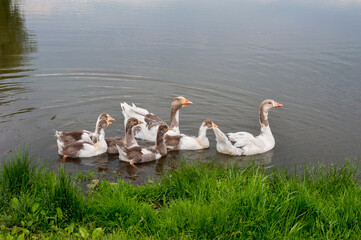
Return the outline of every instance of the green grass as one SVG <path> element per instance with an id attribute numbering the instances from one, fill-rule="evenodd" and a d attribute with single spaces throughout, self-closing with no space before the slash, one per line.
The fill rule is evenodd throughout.
<path id="1" fill-rule="evenodd" d="M 168 170 L 163 178 L 154 183 L 136 187 L 122 180 L 115 185 L 102 181 L 93 189 L 85 193 L 79 183 L 79 177 L 68 176 L 62 168 L 57 175 L 43 167 L 34 166 L 32 158 L 26 151 L 18 154 L 4 163 L 0 175 L 0 239 L 8 237 L 28 237 L 39 238 L 46 237 L 58 239 L 71 238 L 150 239 L 306 239 L 357 239 L 361 234 L 361 188 L 358 181 L 357 168 L 347 161 L 342 167 L 305 166 L 303 170 L 292 172 L 276 169 L 267 170 L 260 165 L 252 164 L 243 167 L 229 166 L 217 166 L 213 163 L 181 163 L 178 169 Z"/>

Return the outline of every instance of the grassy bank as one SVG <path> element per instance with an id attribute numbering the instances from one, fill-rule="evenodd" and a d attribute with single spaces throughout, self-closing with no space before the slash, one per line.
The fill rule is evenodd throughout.
<path id="1" fill-rule="evenodd" d="M 102 238 L 141 239 L 147 238 L 202 239 L 292 239 L 318 238 L 339 239 L 358 238 L 361 234 L 361 188 L 357 179 L 355 167 L 347 163 L 340 168 L 334 167 L 326 169 L 322 167 L 307 168 L 295 174 L 274 169 L 266 170 L 261 166 L 253 165 L 241 168 L 232 166 L 224 167 L 201 163 L 196 164 L 184 163 L 177 170 L 169 170 L 164 178 L 154 184 L 135 187 L 121 180 L 116 184 L 111 184 L 105 181 L 101 182 L 92 190 L 85 193 L 81 184 L 62 170 L 56 174 L 45 168 L 35 166 L 28 153 L 24 152 L 18 154 L 4 163 L 0 175 L 0 238 L 41 238 L 45 237 L 56 238 Z"/>

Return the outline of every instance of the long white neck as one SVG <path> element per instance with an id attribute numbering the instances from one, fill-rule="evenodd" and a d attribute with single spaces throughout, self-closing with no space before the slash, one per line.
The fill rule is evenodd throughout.
<path id="1" fill-rule="evenodd" d="M 96 126 L 94 132 L 94 133 L 97 137 L 99 134 L 100 133 L 98 127 L 99 129 L 99 123 L 100 119 L 98 117 L 96 124 Z"/>
<path id="2" fill-rule="evenodd" d="M 208 128 L 203 126 L 203 124 L 199 129 L 198 135 L 198 139 L 200 140 L 207 139 L 206 135 Z"/>
<path id="3" fill-rule="evenodd" d="M 214 127 L 213 129 L 216 136 L 216 141 L 222 143 L 226 143 L 228 140 L 224 133 L 217 127 Z"/>
<path id="4" fill-rule="evenodd" d="M 261 129 L 261 134 L 266 135 L 272 135 L 272 133 L 271 129 L 269 125 L 267 126 L 261 125 L 260 131 Z"/>
<path id="5" fill-rule="evenodd" d="M 204 148 L 208 148 L 209 146 L 209 141 L 206 135 L 208 128 L 203 126 L 202 124 L 201 127 L 199 129 L 198 137 L 197 139 L 199 144 Z"/>

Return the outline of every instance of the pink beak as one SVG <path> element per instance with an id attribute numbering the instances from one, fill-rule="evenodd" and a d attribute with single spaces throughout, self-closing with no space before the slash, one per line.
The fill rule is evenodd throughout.
<path id="1" fill-rule="evenodd" d="M 278 104 L 275 100 L 274 103 L 274 107 L 283 107 L 283 105 L 279 103 Z"/>

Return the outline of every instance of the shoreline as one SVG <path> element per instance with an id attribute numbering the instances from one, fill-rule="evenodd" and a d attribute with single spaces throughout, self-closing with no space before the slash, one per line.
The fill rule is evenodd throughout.
<path id="1" fill-rule="evenodd" d="M 44 167 L 36 166 L 34 158 L 26 151 L 21 151 L 4 161 L 0 173 L 0 238 L 14 237 L 33 238 L 37 239 L 45 237 L 61 239 L 100 238 L 145 239 L 143 238 L 229 239 L 260 238 L 264 239 L 321 238 L 339 239 L 356 238 L 361 235 L 361 190 L 358 169 L 355 163 L 347 162 L 340 167 L 334 165 L 327 167 L 321 165 L 315 166 L 306 165 L 299 171 L 291 171 L 283 169 L 266 169 L 261 165 L 253 163 L 241 167 L 217 165 L 213 162 L 191 162 L 181 161 L 179 168 L 166 170 L 164 176 L 157 180 L 151 180 L 142 185 L 135 186 L 119 178 L 118 183 L 105 180 L 96 181 L 94 173 L 71 175 L 67 174 L 63 168 L 57 173 Z"/>

